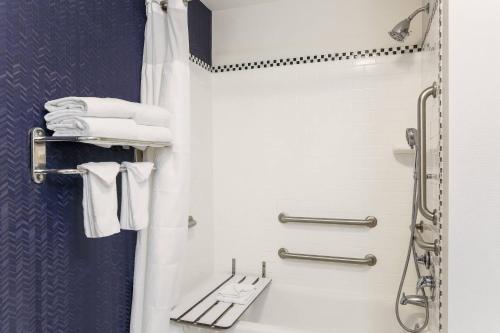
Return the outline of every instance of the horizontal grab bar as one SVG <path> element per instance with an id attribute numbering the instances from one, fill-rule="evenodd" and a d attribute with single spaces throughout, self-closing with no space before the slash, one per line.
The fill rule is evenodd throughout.
<path id="1" fill-rule="evenodd" d="M 418 229 L 415 233 L 415 241 L 416 243 L 422 250 L 429 251 L 433 252 L 436 256 L 439 255 L 439 247 L 437 238 L 434 242 L 428 242 L 424 240 L 422 235 L 420 231 Z"/>
<path id="2" fill-rule="evenodd" d="M 320 218 L 300 217 L 296 217 L 288 216 L 284 213 L 280 213 L 278 218 L 281 223 L 305 223 L 328 224 L 342 225 L 361 226 L 365 226 L 371 228 L 375 227 L 377 224 L 377 219 L 373 216 L 369 216 L 362 220 L 358 219 L 351 219 L 329 218 Z"/>
<path id="3" fill-rule="evenodd" d="M 356 258 L 340 257 L 317 255 L 302 254 L 292 253 L 288 252 L 288 250 L 284 248 L 279 248 L 278 253 L 279 257 L 283 259 L 293 259 L 314 261 L 329 262 L 362 265 L 375 266 L 377 262 L 377 258 L 371 254 L 366 255 L 364 258 Z"/>

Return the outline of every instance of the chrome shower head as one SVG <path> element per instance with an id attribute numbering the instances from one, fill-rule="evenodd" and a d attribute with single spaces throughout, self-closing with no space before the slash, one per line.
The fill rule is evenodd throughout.
<path id="1" fill-rule="evenodd" d="M 427 5 L 418 9 L 414 12 L 407 18 L 403 20 L 396 25 L 394 27 L 389 33 L 390 36 L 395 40 L 399 42 L 403 42 L 409 34 L 410 32 L 410 25 L 413 18 L 419 13 L 424 11 L 429 12 L 429 6 L 430 8 L 429 2 Z"/>

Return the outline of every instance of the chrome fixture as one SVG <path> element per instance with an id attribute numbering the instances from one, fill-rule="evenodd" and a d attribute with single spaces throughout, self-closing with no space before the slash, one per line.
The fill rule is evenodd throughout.
<path id="1" fill-rule="evenodd" d="M 438 87 L 435 81 L 431 86 L 425 89 L 420 95 L 418 99 L 418 112 L 417 116 L 418 120 L 418 132 L 417 130 L 420 154 L 418 191 L 420 196 L 419 205 L 419 210 L 423 216 L 431 221 L 436 225 L 437 223 L 437 214 L 436 210 L 430 211 L 427 204 L 427 174 L 426 129 L 426 104 L 429 97 L 437 98 Z"/>
<path id="2" fill-rule="evenodd" d="M 194 216 L 189 216 L 188 221 L 188 227 L 191 228 L 197 225 L 197 221 L 192 217 Z"/>
<path id="3" fill-rule="evenodd" d="M 417 257 L 417 263 L 422 265 L 427 269 L 429 270 L 432 264 L 431 253 L 428 251 L 427 251 L 422 255 Z"/>
<path id="4" fill-rule="evenodd" d="M 433 252 L 436 256 L 439 255 L 439 246 L 438 241 L 437 239 L 432 242 L 428 242 L 424 240 L 422 235 L 421 232 L 415 232 L 415 242 L 418 246 L 420 248 L 423 250 Z"/>
<path id="5" fill-rule="evenodd" d="M 417 278 L 421 277 L 419 262 L 419 258 L 416 251 L 415 244 L 416 243 L 415 236 L 417 233 L 417 219 L 420 196 L 418 192 L 419 188 L 418 184 L 421 177 L 419 170 L 421 154 L 420 140 L 414 140 L 419 137 L 419 131 L 412 129 L 406 129 L 406 135 L 409 146 L 416 151 L 415 156 L 413 179 L 412 210 L 410 228 L 410 234 L 406 258 L 404 263 L 403 270 L 398 288 L 395 304 L 395 312 L 396 318 L 400 326 L 406 331 L 412 333 L 418 333 L 423 331 L 428 325 L 430 316 L 428 298 L 424 289 L 421 289 L 422 295 L 414 295 L 406 296 L 402 291 L 406 277 L 411 256 L 413 257 Z M 420 326 L 416 326 L 412 329 L 401 320 L 399 311 L 400 305 L 406 305 L 408 304 L 419 306 L 425 308 L 425 317 L 424 321 Z M 423 229 L 423 224 L 418 225 Z"/>
<path id="6" fill-rule="evenodd" d="M 433 276 L 421 276 L 418 280 L 416 285 L 416 289 L 419 290 L 423 289 L 424 288 L 435 288 L 436 284 Z"/>
<path id="7" fill-rule="evenodd" d="M 402 305 L 408 305 L 408 304 L 417 306 L 422 307 L 427 307 L 427 300 L 425 296 L 415 295 L 407 295 L 403 293 L 399 303 Z"/>
<path id="8" fill-rule="evenodd" d="M 279 257 L 283 259 L 293 259 L 314 261 L 329 262 L 352 264 L 372 266 L 376 265 L 377 261 L 376 257 L 370 253 L 363 258 L 358 258 L 338 257 L 319 255 L 300 254 L 287 252 L 289 251 L 284 248 L 280 248 L 278 252 Z"/>
<path id="9" fill-rule="evenodd" d="M 410 128 L 406 129 L 406 138 L 407 142 L 411 149 L 412 149 L 415 147 L 418 137 L 417 130 L 414 128 Z"/>
<path id="10" fill-rule="evenodd" d="M 31 175 L 34 182 L 40 184 L 44 182 L 47 174 L 76 175 L 80 175 L 86 172 L 86 171 L 75 169 L 46 169 L 47 151 L 46 144 L 54 142 L 65 142 L 88 143 L 108 145 L 131 146 L 158 147 L 167 147 L 171 145 L 169 143 L 165 143 L 149 141 L 133 140 L 128 140 L 112 138 L 108 138 L 84 136 L 45 136 L 45 131 L 41 128 L 33 128 L 30 132 L 31 156 Z M 125 169 L 121 167 L 120 171 L 125 171 Z"/>
<path id="11" fill-rule="evenodd" d="M 377 221 L 376 217 L 369 216 L 362 220 L 356 219 L 351 219 L 329 218 L 318 218 L 300 217 L 296 217 L 288 216 L 284 213 L 280 213 L 278 218 L 281 223 L 304 223 L 327 224 L 343 225 L 360 226 L 365 226 L 371 228 L 375 227 L 377 225 Z"/>
<path id="12" fill-rule="evenodd" d="M 394 27 L 389 33 L 390 36 L 395 40 L 399 42 L 403 42 L 410 33 L 410 28 L 411 22 L 415 16 L 424 11 L 428 13 L 429 13 L 429 9 L 430 7 L 429 3 L 426 3 L 428 4 L 420 8 L 415 11 L 407 18 L 403 20 L 396 25 Z"/>

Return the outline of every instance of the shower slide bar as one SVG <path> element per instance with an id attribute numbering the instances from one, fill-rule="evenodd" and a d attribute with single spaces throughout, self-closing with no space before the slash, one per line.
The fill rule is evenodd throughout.
<path id="1" fill-rule="evenodd" d="M 338 263 L 351 264 L 360 265 L 375 266 L 377 262 L 377 258 L 371 254 L 366 255 L 364 258 L 359 258 L 339 257 L 319 255 L 300 254 L 287 252 L 289 251 L 284 248 L 279 248 L 278 253 L 279 257 L 283 259 L 296 259 L 301 260 L 316 261 Z"/>
<path id="2" fill-rule="evenodd" d="M 428 208 L 427 197 L 427 157 L 426 128 L 427 105 L 427 101 L 429 97 L 437 98 L 438 88 L 436 81 L 431 86 L 427 88 L 419 95 L 418 102 L 418 112 L 417 116 L 418 120 L 418 138 L 420 153 L 420 159 L 418 183 L 418 188 L 420 197 L 419 204 L 419 210 L 423 216 L 431 221 L 436 225 L 437 223 L 437 210 L 432 211 Z"/>
<path id="3" fill-rule="evenodd" d="M 304 223 L 327 224 L 340 225 L 361 226 L 373 228 L 377 225 L 377 219 L 373 216 L 369 216 L 362 220 L 358 219 L 351 219 L 329 218 L 320 218 L 300 217 L 296 217 L 288 216 L 284 213 L 280 213 L 278 218 L 281 223 Z"/>

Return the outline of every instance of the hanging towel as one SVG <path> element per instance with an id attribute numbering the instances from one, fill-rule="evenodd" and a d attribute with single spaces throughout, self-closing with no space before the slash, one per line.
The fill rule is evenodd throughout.
<path id="1" fill-rule="evenodd" d="M 72 117 L 57 123 L 47 123 L 47 128 L 54 131 L 54 136 L 93 136 L 97 137 L 135 140 L 152 141 L 165 144 L 170 142 L 172 137 L 171 132 L 168 128 L 153 126 L 137 125 L 132 119 L 102 118 L 78 117 Z M 108 147 L 111 145 L 101 144 L 97 145 Z"/>
<path id="2" fill-rule="evenodd" d="M 117 196 L 116 177 L 120 169 L 119 164 L 114 162 L 106 162 L 98 163 L 90 162 L 78 166 L 78 170 L 84 170 L 87 172 L 82 174 L 83 182 L 83 202 L 84 226 L 86 237 L 91 238 L 106 237 L 120 232 L 120 227 L 117 215 Z"/>
<path id="3" fill-rule="evenodd" d="M 44 116 L 47 123 L 57 123 L 63 121 L 69 117 L 73 117 L 77 116 L 84 117 L 109 118 L 134 119 L 137 124 L 142 125 L 167 127 L 170 116 L 169 112 L 163 108 L 158 106 L 131 102 L 119 99 L 111 98 L 81 97 L 66 97 L 46 102 L 45 108 L 49 113 Z"/>
<path id="4" fill-rule="evenodd" d="M 254 295 L 256 290 L 255 286 L 247 284 L 239 284 L 230 284 L 220 289 L 219 290 L 216 296 L 216 299 L 221 302 L 228 303 L 241 304 L 243 305 L 248 304 Z"/>
<path id="5" fill-rule="evenodd" d="M 122 174 L 122 195 L 120 220 L 121 228 L 127 230 L 140 230 L 148 226 L 149 218 L 150 177 L 154 164 L 150 162 L 139 162 L 137 163 L 123 162 L 122 166 L 126 168 L 126 172 Z"/>

